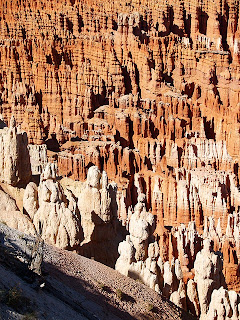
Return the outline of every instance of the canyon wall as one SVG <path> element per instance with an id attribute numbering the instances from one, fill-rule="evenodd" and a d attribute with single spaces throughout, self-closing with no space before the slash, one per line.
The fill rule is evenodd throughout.
<path id="1" fill-rule="evenodd" d="M 178 289 L 173 289 L 171 280 L 154 274 L 145 282 L 153 288 L 165 291 L 166 296 L 186 308 L 182 281 L 192 295 L 192 312 L 215 316 L 216 307 L 208 298 L 203 301 L 195 287 L 201 287 L 201 277 L 215 282 L 216 272 L 208 277 L 197 275 L 199 255 L 204 249 L 215 264 L 212 252 L 220 252 L 224 282 L 220 282 L 225 289 L 240 291 L 239 272 L 240 247 L 239 228 L 240 189 L 239 185 L 240 165 L 240 23 L 239 1 L 176 1 L 136 0 L 123 2 L 116 0 L 111 2 L 68 0 L 63 2 L 42 0 L 1 1 L 0 12 L 0 136 L 0 146 L 3 153 L 1 179 L 2 183 L 27 186 L 32 172 L 34 176 L 42 175 L 40 181 L 32 181 L 25 190 L 24 207 L 37 232 L 41 231 L 44 238 L 61 247 L 73 249 L 80 246 L 79 252 L 114 266 L 117 257 L 116 248 L 120 241 L 118 266 L 127 260 L 134 273 L 140 274 L 160 257 L 164 265 L 178 259 L 184 278 L 178 277 Z M 101 251 L 104 245 L 109 248 L 112 234 L 117 238 L 113 260 L 109 261 L 107 253 Z M 61 186 L 56 179 L 56 169 L 59 176 L 71 178 L 75 183 Z M 46 162 L 55 162 L 55 172 L 45 176 L 45 170 L 50 170 Z M 226 292 L 213 285 L 209 292 L 226 296 Z M 93 185 L 87 177 L 89 168 L 94 167 L 95 176 Z M 203 249 L 203 239 L 210 239 L 213 244 Z M 20 213 L 20 208 L 10 201 L 10 209 Z M 120 246 L 128 248 L 129 255 L 121 257 L 123 251 Z M 57 224 L 50 226 L 48 213 Z M 148 241 L 155 246 L 148 253 Z M 19 127 L 27 133 L 29 146 L 23 133 Z M 147 218 L 149 213 L 154 217 L 154 223 Z M 173 265 L 166 265 L 167 275 L 171 269 Z M 22 225 L 29 229 L 29 220 Z M 142 257 L 137 259 L 134 249 Z M 86 207 L 80 199 L 90 204 Z M 11 161 L 6 161 L 9 154 Z M 138 227 L 133 227 L 133 220 Z M 127 273 L 126 264 L 123 272 Z"/>

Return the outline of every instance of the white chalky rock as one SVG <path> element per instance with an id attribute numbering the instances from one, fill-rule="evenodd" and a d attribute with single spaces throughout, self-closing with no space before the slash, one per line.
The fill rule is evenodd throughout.
<path id="1" fill-rule="evenodd" d="M 28 140 L 26 132 L 23 132 L 16 128 L 16 122 L 13 115 L 10 122 L 10 128 L 4 127 L 0 130 L 0 182 L 4 182 L 11 185 L 16 186 L 19 182 L 24 184 L 29 182 L 31 176 L 31 172 L 30 159 L 28 148 Z"/>
<path id="2" fill-rule="evenodd" d="M 218 289 L 221 284 L 221 275 L 222 269 L 221 262 L 219 256 L 212 251 L 211 242 L 209 239 L 204 239 L 204 246 L 202 250 L 197 254 L 196 259 L 194 265 L 195 273 L 195 277 L 194 279 L 197 284 L 197 288 L 200 306 L 202 316 L 203 315 L 207 314 L 208 309 L 212 293 L 214 289 Z"/>
<path id="3" fill-rule="evenodd" d="M 145 259 L 147 254 L 148 239 L 150 234 L 151 234 L 151 230 L 154 224 L 154 218 L 152 214 L 146 211 L 145 200 L 146 199 L 144 194 L 140 194 L 138 198 L 138 202 L 135 207 L 134 212 L 131 218 L 129 226 L 130 237 L 132 242 L 133 243 L 136 250 L 136 252 L 135 257 L 137 261 Z"/>
<path id="4" fill-rule="evenodd" d="M 30 182 L 27 186 L 24 193 L 23 202 L 23 207 L 32 220 L 39 207 L 38 200 L 38 188 L 36 184 L 32 182 Z"/>
<path id="5" fill-rule="evenodd" d="M 110 196 L 108 180 L 106 172 L 101 173 L 97 166 L 93 166 L 88 169 L 87 180 L 82 191 L 79 196 L 78 202 L 78 206 L 80 211 L 81 217 L 81 224 L 83 229 L 84 235 L 84 243 L 87 243 L 91 241 L 97 225 L 100 226 L 106 225 L 110 223 L 113 215 L 111 205 L 111 198 Z M 111 234 L 111 229 L 107 230 L 102 228 L 102 234 L 100 228 L 95 236 L 94 240 L 101 241 L 101 238 L 110 238 Z"/>
<path id="6" fill-rule="evenodd" d="M 77 204 L 72 197 L 68 202 L 61 186 L 56 180 L 56 169 L 54 164 L 48 164 L 41 176 L 40 183 L 38 188 L 34 183 L 29 183 L 24 193 L 23 206 L 27 214 L 30 216 L 37 231 L 45 241 L 62 248 L 73 247 L 79 243 L 78 235 L 79 235 L 80 226 L 79 219 L 71 209 L 76 208 Z"/>
<path id="7" fill-rule="evenodd" d="M 230 302 L 231 307 L 233 312 L 232 316 L 232 320 L 236 320 L 240 318 L 240 311 L 239 313 L 240 305 L 240 298 L 239 294 L 237 294 L 234 290 L 233 292 L 232 290 L 228 292 L 228 294 Z"/>
<path id="8" fill-rule="evenodd" d="M 20 231 L 31 234 L 32 235 L 36 235 L 36 233 L 33 225 L 28 217 L 20 212 L 16 204 L 14 199 L 13 199 L 6 193 L 2 190 L 0 190 L 0 222 L 5 224 L 11 228 L 20 230 Z"/>
<path id="9" fill-rule="evenodd" d="M 188 304 L 189 306 L 190 311 L 194 314 L 195 313 L 198 317 L 200 313 L 200 309 L 198 296 L 195 282 L 191 279 L 190 279 L 187 284 L 187 295 L 189 302 Z"/>
<path id="10" fill-rule="evenodd" d="M 131 264 L 134 258 L 135 250 L 133 245 L 130 239 L 129 234 L 126 238 L 126 240 L 120 243 L 118 247 L 118 251 L 120 255 L 120 256 L 116 262 L 115 269 L 121 273 L 127 276 L 128 276 L 128 272 Z"/>
<path id="11" fill-rule="evenodd" d="M 204 319 L 209 319 L 225 320 L 230 318 L 232 319 L 233 312 L 229 299 L 228 291 L 221 287 L 221 288 L 217 290 L 213 290 L 213 292 L 211 296 L 211 301 L 210 303 L 208 312 L 206 317 L 201 317 Z"/>

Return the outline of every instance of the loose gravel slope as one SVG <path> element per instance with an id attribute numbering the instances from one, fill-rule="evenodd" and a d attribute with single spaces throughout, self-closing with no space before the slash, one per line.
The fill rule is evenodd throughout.
<path id="1" fill-rule="evenodd" d="M 46 244 L 43 245 L 43 260 L 42 267 L 43 275 L 39 276 L 32 272 L 28 268 L 29 263 L 28 258 L 32 255 L 31 251 L 37 241 L 33 238 L 15 230 L 11 229 L 0 223 L 0 289 L 3 288 L 6 292 L 16 285 L 20 288 L 23 296 L 32 301 L 38 319 L 61 320 L 59 319 L 96 320 L 118 320 L 122 319 L 126 320 L 131 319 L 194 319 L 194 318 L 151 289 L 139 282 L 124 276 L 112 269 L 100 263 L 68 251 L 59 249 Z M 0 319 L 4 313 L 3 319 L 24 319 L 21 314 L 15 313 L 5 306 L 2 305 L 0 300 Z"/>

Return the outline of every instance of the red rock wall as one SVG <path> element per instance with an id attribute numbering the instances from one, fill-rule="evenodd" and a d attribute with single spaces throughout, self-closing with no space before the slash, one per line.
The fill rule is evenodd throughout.
<path id="1" fill-rule="evenodd" d="M 131 206 L 136 204 L 138 190 L 147 195 L 147 209 L 157 216 L 157 230 L 162 242 L 166 230 L 162 228 L 195 221 L 197 229 L 202 234 L 205 218 L 213 216 L 216 221 L 220 218 L 223 234 L 227 226 L 228 214 L 238 210 L 240 205 L 239 184 L 240 138 L 240 79 L 239 75 L 240 43 L 239 1 L 188 1 L 169 3 L 163 0 L 133 1 L 52 1 L 32 1 L 28 0 L 10 1 L 1 0 L 0 11 L 0 112 L 8 124 L 12 114 L 27 133 L 31 143 L 40 144 L 46 142 L 50 151 L 56 152 L 53 158 L 58 160 L 59 173 L 77 180 L 85 180 L 88 166 L 94 164 L 106 171 L 109 178 L 117 182 L 119 189 L 119 215 L 126 223 Z M 166 245 L 166 252 L 172 248 Z"/>

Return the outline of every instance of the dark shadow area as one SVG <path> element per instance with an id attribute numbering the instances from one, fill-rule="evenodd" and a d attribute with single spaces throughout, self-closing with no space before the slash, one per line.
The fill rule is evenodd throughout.
<path id="1" fill-rule="evenodd" d="M 39 90 L 41 91 L 35 93 L 35 98 L 36 102 L 39 106 L 39 112 L 41 115 L 42 111 L 42 90 Z"/>
<path id="2" fill-rule="evenodd" d="M 173 25 L 173 33 L 179 36 L 179 37 L 183 37 L 184 35 L 184 30 L 179 28 L 179 26 L 175 25 Z"/>
<path id="3" fill-rule="evenodd" d="M 152 171 L 152 164 L 149 158 L 145 156 L 144 159 L 144 165 L 146 165 L 148 170 Z"/>
<path id="4" fill-rule="evenodd" d="M 183 148 L 181 147 L 177 147 L 178 155 L 178 164 L 180 168 L 181 166 L 181 159 L 183 151 Z"/>
<path id="5" fill-rule="evenodd" d="M 126 66 L 122 66 L 122 73 L 124 77 L 124 81 L 125 89 L 126 89 L 125 94 L 130 94 L 132 91 L 131 79 Z"/>
<path id="6" fill-rule="evenodd" d="M 112 26 L 113 30 L 117 31 L 118 27 L 118 25 L 117 21 L 113 20 L 112 21 Z"/>
<path id="7" fill-rule="evenodd" d="M 79 137 L 77 136 L 75 137 L 71 137 L 70 141 L 74 142 L 77 141 L 78 142 L 83 140 Z"/>
<path id="8" fill-rule="evenodd" d="M 237 183 L 239 186 L 239 178 L 238 174 L 239 170 L 239 164 L 238 163 L 234 163 L 234 173 L 237 179 Z"/>
<path id="9" fill-rule="evenodd" d="M 138 37 L 140 36 L 141 32 L 141 31 L 140 27 L 136 26 L 134 27 L 133 28 L 133 34 Z"/>
<path id="10" fill-rule="evenodd" d="M 26 32 L 25 28 L 22 28 L 21 32 L 22 30 L 22 34 L 23 40 L 26 40 Z"/>
<path id="11" fill-rule="evenodd" d="M 56 138 L 56 134 L 54 133 L 52 134 L 51 135 L 51 139 L 47 139 L 45 142 L 47 146 L 47 149 L 54 152 L 59 152 L 60 150 L 60 145 L 57 139 Z"/>
<path id="12" fill-rule="evenodd" d="M 230 198 L 231 194 L 231 190 L 229 176 L 227 176 L 226 179 L 226 184 L 219 182 L 219 185 L 221 189 L 221 198 L 225 200 L 226 203 L 229 201 L 226 199 Z"/>
<path id="13" fill-rule="evenodd" d="M 92 220 L 95 224 L 94 229 L 91 235 L 91 239 L 89 242 L 85 243 L 77 249 L 78 253 L 90 259 L 93 259 L 110 267 L 114 269 L 117 260 L 119 256 L 118 251 L 118 247 L 119 243 L 125 239 L 127 233 L 126 228 L 122 226 L 118 220 L 113 218 L 111 222 L 106 223 L 92 210 Z"/>
<path id="14" fill-rule="evenodd" d="M 173 86 L 173 79 L 171 75 L 165 72 L 165 73 L 162 74 L 163 81 L 168 84 L 168 85 Z"/>
<path id="15" fill-rule="evenodd" d="M 62 59 L 62 55 L 58 53 L 56 49 L 53 47 L 52 48 L 52 59 L 54 63 L 54 65 L 58 68 L 60 66 Z"/>
<path id="16" fill-rule="evenodd" d="M 51 65 L 53 64 L 52 56 L 50 55 L 46 55 L 46 62 Z"/>
<path id="17" fill-rule="evenodd" d="M 222 42 L 224 52 L 225 51 L 229 51 L 229 47 L 227 43 L 227 33 L 229 17 L 229 6 L 227 2 L 224 2 L 224 11 L 225 11 L 223 15 L 218 14 L 218 19 L 220 23 L 220 27 L 219 30 L 222 37 Z M 236 31 L 237 27 L 235 24 L 235 29 Z"/>
<path id="18" fill-rule="evenodd" d="M 82 30 L 82 29 L 84 26 L 83 20 L 81 15 L 78 14 L 78 30 L 80 34 Z"/>
<path id="19" fill-rule="evenodd" d="M 73 24 L 71 20 L 67 17 L 66 19 L 66 23 L 68 31 L 71 33 L 73 33 Z"/>
<path id="20" fill-rule="evenodd" d="M 138 87 L 138 92 L 140 98 L 141 96 L 141 89 L 139 84 L 140 78 L 139 71 L 136 64 L 134 64 L 135 71 L 136 83 Z"/>
<path id="21" fill-rule="evenodd" d="M 191 98 L 193 94 L 195 86 L 194 82 L 190 83 L 187 83 L 185 87 L 185 90 L 183 94 L 185 94 L 189 97 L 187 98 Z"/>
<path id="22" fill-rule="evenodd" d="M 199 22 L 199 32 L 205 35 L 206 35 L 207 27 L 207 22 L 209 17 L 207 13 L 203 11 L 202 10 L 202 9 L 198 7 L 197 10 L 197 14 Z"/>
<path id="23" fill-rule="evenodd" d="M 137 272 L 130 270 L 128 272 L 128 276 L 133 279 L 137 281 L 138 282 L 143 284 L 143 281 L 141 277 Z"/>
<path id="24" fill-rule="evenodd" d="M 120 145 L 124 148 L 129 146 L 129 141 L 122 137 L 121 136 L 119 131 L 117 130 L 116 129 L 116 134 L 114 135 L 115 143 L 120 142 Z"/>
<path id="25" fill-rule="evenodd" d="M 133 137 L 134 133 L 133 128 L 133 122 L 130 118 L 129 121 L 129 145 L 130 149 L 134 149 Z"/>
<path id="26" fill-rule="evenodd" d="M 122 300 L 123 300 L 130 303 L 136 303 L 136 300 L 131 296 L 125 293 L 124 292 L 122 296 Z"/>
<path id="27" fill-rule="evenodd" d="M 134 208 L 137 203 L 138 194 L 138 190 L 136 186 L 134 184 L 133 177 L 130 182 L 131 193 L 132 207 Z"/>
<path id="28" fill-rule="evenodd" d="M 184 23 L 185 33 L 186 33 L 188 38 L 190 38 L 191 32 L 191 14 L 187 14 L 186 16 L 186 10 L 184 10 Z"/>
<path id="29" fill-rule="evenodd" d="M 182 138 L 186 137 L 185 136 L 186 129 L 188 122 L 186 120 L 182 119 L 181 118 L 181 122 L 180 125 L 182 129 Z M 188 106 L 185 105 L 185 109 L 188 108 L 188 116 L 189 114 L 189 110 Z"/>
<path id="30" fill-rule="evenodd" d="M 159 134 L 159 129 L 154 126 L 154 124 L 150 118 L 149 123 L 149 128 L 151 132 L 151 135 L 153 139 L 157 139 L 157 138 Z"/>
<path id="31" fill-rule="evenodd" d="M 113 293 L 113 291 L 110 287 L 105 285 L 101 283 L 100 282 L 99 287 L 102 291 L 104 291 L 108 293 Z"/>
<path id="32" fill-rule="evenodd" d="M 7 127 L 7 126 L 4 121 L 0 119 L 0 129 L 2 129 L 6 127 Z"/>
<path id="33" fill-rule="evenodd" d="M 214 118 L 211 120 L 207 121 L 207 119 L 205 116 L 203 119 L 205 134 L 207 139 L 213 139 L 215 140 L 214 123 Z"/>

